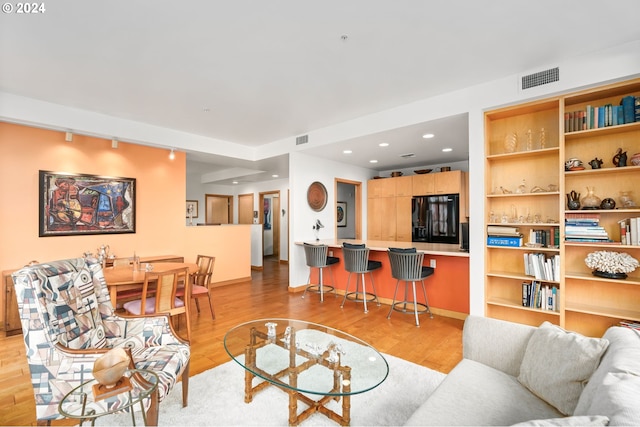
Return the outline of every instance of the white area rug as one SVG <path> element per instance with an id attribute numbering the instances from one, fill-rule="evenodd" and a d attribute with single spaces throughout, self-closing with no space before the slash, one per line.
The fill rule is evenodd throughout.
<path id="1" fill-rule="evenodd" d="M 190 378 L 188 407 L 183 408 L 181 402 L 181 382 L 176 386 L 169 397 L 160 404 L 159 426 L 288 426 L 288 395 L 280 389 L 271 386 L 255 394 L 252 403 L 244 403 L 244 369 L 233 360 L 224 364 Z M 351 396 L 351 426 L 391 426 L 402 425 L 427 397 L 431 394 L 446 375 L 425 367 L 385 354 L 390 369 L 388 378 L 378 387 L 368 392 Z M 97 420 L 96 425 L 131 425 L 131 416 L 126 413 L 101 418 Z M 302 426 L 332 426 L 339 425 L 323 415 L 316 413 L 302 423 Z M 299 401 L 298 408 L 299 412 L 306 406 Z M 335 402 L 341 411 L 341 401 Z M 141 420 L 138 414 L 136 423 L 141 424 Z"/>

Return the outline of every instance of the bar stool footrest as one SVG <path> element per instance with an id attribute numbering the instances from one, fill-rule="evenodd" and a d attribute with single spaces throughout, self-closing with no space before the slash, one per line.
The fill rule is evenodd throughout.
<path id="1" fill-rule="evenodd" d="M 358 303 L 363 303 L 366 298 L 366 302 L 372 302 L 374 301 L 380 304 L 376 295 L 372 293 L 366 292 L 348 292 L 346 295 L 346 300 Z"/>
<path id="2" fill-rule="evenodd" d="M 428 313 L 433 317 L 432 313 L 427 305 L 419 302 L 415 303 L 411 301 L 398 301 L 393 304 L 392 307 L 393 310 L 407 314 L 415 314 L 414 307 L 415 304 L 417 308 L 418 315 Z"/>
<path id="3" fill-rule="evenodd" d="M 309 284 L 306 288 L 306 292 L 308 292 L 321 293 L 320 286 L 321 285 L 313 284 Z M 326 293 L 333 292 L 335 293 L 335 289 L 333 286 L 329 285 L 322 285 L 322 293 Z"/>

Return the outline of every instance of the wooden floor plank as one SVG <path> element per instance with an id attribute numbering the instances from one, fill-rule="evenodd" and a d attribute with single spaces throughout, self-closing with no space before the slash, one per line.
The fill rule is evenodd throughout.
<path id="1" fill-rule="evenodd" d="M 201 314 L 197 313 L 195 303 L 191 303 L 192 335 L 192 359 L 190 372 L 193 376 L 230 360 L 223 346 L 224 335 L 232 327 L 243 322 L 268 317 L 295 318 L 329 326 L 351 334 L 369 343 L 381 351 L 445 373 L 449 372 L 462 358 L 462 321 L 439 316 L 431 319 L 427 316 L 420 316 L 421 327 L 414 326 L 414 316 L 396 312 L 387 320 L 389 306 L 369 304 L 369 312 L 364 314 L 362 304 L 347 301 L 341 309 L 342 296 L 325 295 L 325 301 L 321 304 L 319 295 L 310 293 L 303 299 L 300 292 L 288 292 L 288 266 L 266 258 L 262 271 L 253 271 L 251 281 L 213 288 L 212 292 L 217 319 L 213 320 L 205 304 L 201 304 Z M 22 335 L 0 338 L 0 425 L 35 425 L 35 407 Z M 73 420 L 59 420 L 52 425 L 74 425 L 78 423 Z M 180 324 L 180 332 L 185 330 L 184 319 Z"/>

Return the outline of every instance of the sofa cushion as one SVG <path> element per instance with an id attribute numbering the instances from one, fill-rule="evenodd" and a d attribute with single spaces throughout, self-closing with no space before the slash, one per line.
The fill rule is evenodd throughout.
<path id="1" fill-rule="evenodd" d="M 640 377 L 640 338 L 640 333 L 629 328 L 617 327 L 612 327 L 608 329 L 603 337 L 609 341 L 609 345 L 601 360 L 600 364 L 590 379 L 579 400 L 574 415 L 590 415 L 595 413 L 592 407 L 596 400 L 604 399 L 600 392 L 599 388 L 603 383 L 609 373 L 629 373 L 634 375 Z M 609 415 L 611 414 L 605 413 L 601 415 Z"/>
<path id="2" fill-rule="evenodd" d="M 572 415 L 586 383 L 596 369 L 601 358 L 608 345 L 608 340 L 601 338 L 589 338 L 573 332 L 566 331 L 548 322 L 544 322 L 531 336 L 522 363 L 518 380 L 526 387 L 539 397 L 555 407 L 564 415 Z"/>
<path id="3" fill-rule="evenodd" d="M 588 415 L 599 414 L 605 415 L 609 417 L 610 421 L 609 425 L 625 426 L 638 425 L 640 422 L 640 405 L 638 398 L 640 395 L 640 378 L 637 374 L 625 373 L 608 373 L 601 384 L 597 387 L 596 396 L 592 404 L 587 411 Z"/>
<path id="4" fill-rule="evenodd" d="M 585 426 L 607 426 L 609 422 L 608 416 L 572 416 L 570 417 L 565 417 L 549 419 L 542 419 L 532 420 L 516 424 L 513 426 L 529 426 L 533 427 L 556 426 L 576 426 L 580 427 Z"/>
<path id="5" fill-rule="evenodd" d="M 417 409 L 405 425 L 426 426 L 457 425 L 508 425 L 532 419 L 562 417 L 561 413 L 553 407 L 537 397 L 519 383 L 515 377 L 498 370 L 468 359 L 463 359 L 447 376 L 424 404 Z"/>

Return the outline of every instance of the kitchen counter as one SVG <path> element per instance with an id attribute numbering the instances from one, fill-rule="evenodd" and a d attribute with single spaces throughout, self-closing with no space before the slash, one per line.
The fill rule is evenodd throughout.
<path id="1" fill-rule="evenodd" d="M 330 255 L 340 258 L 340 263 L 332 266 L 333 276 L 335 280 L 335 288 L 339 294 L 344 294 L 349 273 L 344 268 L 342 249 L 342 243 L 364 244 L 370 249 L 369 259 L 382 262 L 382 268 L 373 271 L 374 284 L 380 301 L 384 304 L 391 305 L 397 281 L 391 276 L 391 268 L 387 253 L 389 247 L 404 248 L 414 247 L 419 251 L 425 253 L 423 264 L 427 266 L 436 264 L 435 273 L 425 280 L 425 285 L 429 304 L 433 313 L 453 318 L 464 319 L 469 313 L 469 253 L 461 251 L 458 244 L 441 244 L 410 242 L 340 239 L 325 239 L 316 241 L 312 240 L 305 242 L 312 244 L 326 244 L 329 248 Z M 316 268 L 310 281 L 317 284 Z M 328 280 L 332 276 L 325 273 L 325 284 L 329 284 Z M 403 292 L 405 286 L 401 285 L 399 292 Z M 371 278 L 367 274 L 366 279 L 368 284 Z M 304 242 L 296 242 L 296 245 L 302 246 Z M 355 303 L 347 301 L 346 307 Z M 382 306 L 381 309 L 388 311 L 388 307 Z M 417 299 L 421 300 L 420 291 Z M 376 305 L 369 305 L 370 310 Z M 352 289 L 355 283 L 351 283 Z"/>

